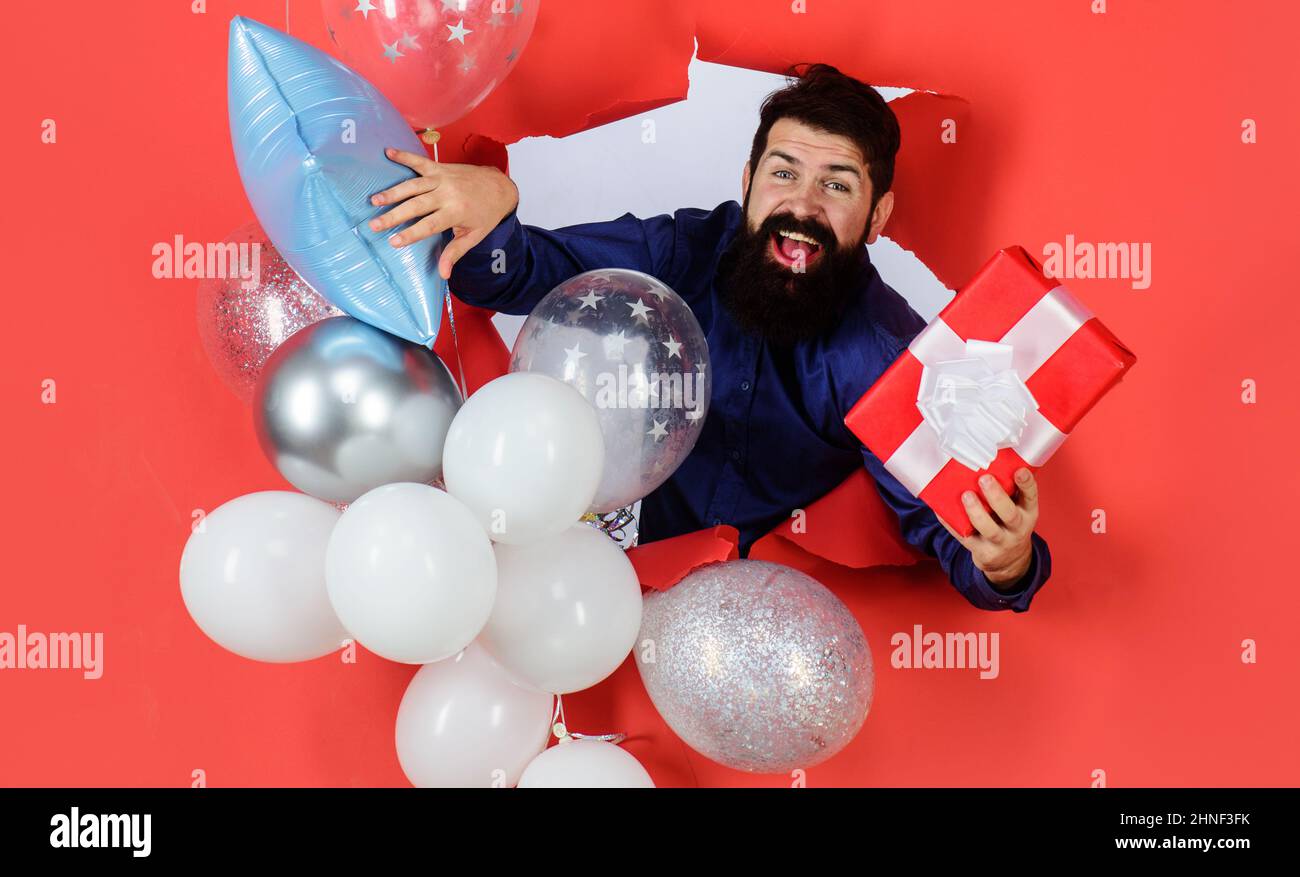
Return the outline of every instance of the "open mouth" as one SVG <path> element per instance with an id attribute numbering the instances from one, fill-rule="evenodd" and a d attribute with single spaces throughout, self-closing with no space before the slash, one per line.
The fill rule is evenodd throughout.
<path id="1" fill-rule="evenodd" d="M 807 267 L 821 255 L 822 247 L 808 236 L 794 231 L 778 230 L 771 233 L 770 248 L 778 263 L 789 268 Z"/>

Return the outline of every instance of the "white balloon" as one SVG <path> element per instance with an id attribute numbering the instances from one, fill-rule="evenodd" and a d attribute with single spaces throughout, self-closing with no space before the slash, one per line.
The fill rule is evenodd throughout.
<path id="1" fill-rule="evenodd" d="M 575 524 L 560 534 L 529 545 L 496 545 L 498 580 L 497 600 L 479 640 L 516 683 L 557 694 L 579 691 L 597 684 L 616 670 L 634 647 L 641 625 L 642 599 L 637 574 L 623 551 L 603 532 L 584 524 Z"/>
<path id="2" fill-rule="evenodd" d="M 181 595 L 188 611 L 201 630 L 221 646 L 246 658 L 269 662 L 307 661 L 336 651 L 349 636 L 331 608 L 325 584 L 325 553 L 331 532 L 341 514 L 331 504 L 293 491 L 265 491 L 238 497 L 214 509 L 189 536 L 180 563 Z"/>
<path id="3" fill-rule="evenodd" d="M 584 515 L 598 489 L 604 464 L 603 440 L 596 412 L 577 390 L 561 381 L 546 375 L 520 372 L 504 375 L 483 386 L 466 401 L 452 422 L 444 448 L 443 469 L 448 491 L 469 506 L 494 541 L 523 545 L 564 530 Z"/>
<path id="4" fill-rule="evenodd" d="M 351 503 L 338 521 L 325 554 L 325 574 L 329 598 L 341 623 L 361 644 L 382 657 L 405 663 L 426 663 L 450 657 L 465 648 L 481 630 L 490 614 L 496 590 L 496 571 L 492 545 L 471 512 L 444 491 L 424 484 L 401 482 L 375 488 Z"/>
<path id="5" fill-rule="evenodd" d="M 499 787 L 516 785 L 525 767 L 545 747 L 551 728 L 553 697 L 515 685 L 476 642 L 453 658 L 425 665 L 414 675 L 400 703 L 396 721 L 395 741 L 399 762 L 407 778 L 417 787 Z"/>
<path id="6" fill-rule="evenodd" d="M 560 743 L 544 751 L 529 763 L 518 783 L 518 788 L 655 788 L 653 780 L 637 759 L 619 746 L 603 740 L 584 738 Z"/>

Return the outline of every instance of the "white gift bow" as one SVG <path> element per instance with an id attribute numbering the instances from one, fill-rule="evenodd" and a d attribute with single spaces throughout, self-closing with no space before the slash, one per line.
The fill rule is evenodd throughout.
<path id="1" fill-rule="evenodd" d="M 1061 285 L 1048 292 L 996 342 L 1011 347 L 1013 372 L 1025 383 L 1093 314 Z M 954 456 L 943 449 L 938 432 L 926 422 L 921 422 L 884 462 L 885 468 L 916 497 Z M 940 317 L 936 317 L 909 344 L 908 351 L 926 367 L 935 367 L 941 362 L 967 358 L 966 342 Z M 1042 466 L 1064 441 L 1066 435 L 1036 409 L 1026 411 L 1024 428 L 1019 434 L 1016 452 L 1027 464 Z"/>
<path id="2" fill-rule="evenodd" d="M 924 367 L 918 390 L 917 405 L 924 419 L 938 435 L 940 449 L 972 470 L 987 468 L 994 460 L 999 449 L 1018 445 L 1030 412 L 1038 409 L 1038 403 L 1013 366 L 1013 345 L 969 338 L 965 344 L 965 358 L 940 361 Z"/>

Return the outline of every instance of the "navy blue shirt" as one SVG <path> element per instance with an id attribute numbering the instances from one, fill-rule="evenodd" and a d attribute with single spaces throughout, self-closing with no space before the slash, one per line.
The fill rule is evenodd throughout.
<path id="1" fill-rule="evenodd" d="M 720 302 L 715 283 L 719 259 L 744 220 L 740 204 L 730 200 L 711 210 L 688 208 L 642 220 L 628 213 L 616 219 L 550 230 L 522 224 L 514 211 L 454 265 L 450 289 L 465 302 L 509 314 L 526 315 L 557 284 L 585 270 L 628 267 L 655 276 L 675 290 L 692 308 L 708 339 L 713 380 L 710 408 L 695 449 L 670 479 L 643 500 L 639 525 L 640 541 L 647 542 L 723 523 L 738 527 L 742 557 L 755 540 L 841 483 L 857 467 L 865 465 L 883 499 L 897 513 L 902 535 L 910 544 L 938 559 L 956 589 L 977 608 L 1024 612 L 1051 572 L 1047 542 L 1034 532 L 1031 566 L 1016 586 L 999 591 L 974 564 L 971 553 L 942 526 L 927 505 L 913 496 L 843 424 L 846 413 L 926 324 L 905 299 L 881 280 L 864 246 L 861 288 L 839 325 L 818 338 L 787 348 L 772 347 L 756 334 L 743 330 Z"/>

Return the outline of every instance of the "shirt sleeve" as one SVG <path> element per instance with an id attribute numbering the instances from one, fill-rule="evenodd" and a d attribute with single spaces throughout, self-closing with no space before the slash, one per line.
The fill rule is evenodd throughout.
<path id="1" fill-rule="evenodd" d="M 628 268 L 650 274 L 668 282 L 675 250 L 676 230 L 674 216 L 666 214 L 643 220 L 628 213 L 614 220 L 574 225 L 552 230 L 523 224 L 514 209 L 486 237 L 462 256 L 453 268 L 449 284 L 451 291 L 466 303 L 513 315 L 527 315 L 556 284 L 585 271 L 601 268 Z M 444 232 L 444 240 L 449 240 L 450 232 Z"/>
<path id="2" fill-rule="evenodd" d="M 1031 533 L 1032 555 L 1030 564 L 1022 578 L 1012 585 L 995 586 L 974 563 L 971 552 L 945 529 L 928 505 L 914 496 L 888 471 L 874 454 L 864 447 L 863 454 L 866 466 L 875 481 L 878 492 L 898 516 L 901 533 L 907 542 L 929 555 L 937 558 L 955 588 L 975 607 L 987 610 L 1027 611 L 1034 596 L 1051 574 L 1051 558 L 1047 543 L 1037 532 Z"/>

